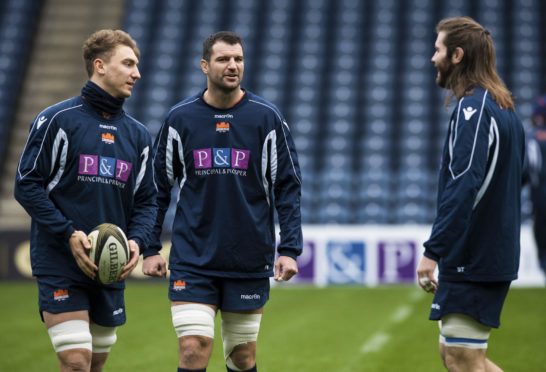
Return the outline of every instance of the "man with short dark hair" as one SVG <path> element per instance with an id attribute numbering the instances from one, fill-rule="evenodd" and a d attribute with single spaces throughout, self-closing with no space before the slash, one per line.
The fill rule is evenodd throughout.
<path id="1" fill-rule="evenodd" d="M 241 87 L 244 69 L 243 45 L 236 33 L 223 31 L 213 34 L 204 41 L 201 68 L 207 79 L 207 87 L 204 91 L 177 104 L 169 112 L 156 141 L 154 158 L 159 208 L 154 241 L 144 253 L 143 272 L 148 275 L 161 276 L 165 275 L 165 263 L 158 252 L 161 248 L 160 235 L 165 213 L 169 205 L 172 187 L 177 183 L 180 187 L 172 235 L 169 294 L 173 325 L 179 338 L 179 372 L 206 370 L 212 350 L 215 313 L 221 311 L 224 354 L 228 371 L 256 371 L 256 343 L 264 306 L 269 297 L 269 276 L 281 281 L 288 280 L 297 273 L 296 257 L 301 253 L 302 245 L 300 206 L 301 178 L 295 149 L 287 123 L 275 106 Z M 279 256 L 275 262 L 275 237 L 274 214 L 276 208 L 282 237 L 277 250 Z"/>

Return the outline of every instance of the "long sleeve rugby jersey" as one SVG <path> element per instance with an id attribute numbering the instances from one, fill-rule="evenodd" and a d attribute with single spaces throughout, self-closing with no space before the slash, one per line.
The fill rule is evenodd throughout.
<path id="1" fill-rule="evenodd" d="M 177 182 L 180 187 L 173 226 L 170 267 L 221 277 L 267 277 L 272 275 L 275 253 L 274 213 L 276 208 L 280 229 L 280 243 L 277 249 L 279 254 L 296 258 L 302 251 L 301 217 L 300 213 L 301 179 L 295 147 L 287 124 L 275 106 L 247 91 L 242 100 L 231 109 L 217 109 L 205 103 L 201 94 L 189 98 L 174 106 L 168 114 L 154 145 L 154 164 L 158 194 L 158 217 L 154 230 L 155 239 L 145 256 L 157 253 L 161 247 L 159 238 L 165 214 L 170 202 L 172 188 Z"/>
<path id="2" fill-rule="evenodd" d="M 60 275 L 83 280 L 89 280 L 76 264 L 68 244 L 68 239 L 74 230 L 81 230 L 88 234 L 93 228 L 102 223 L 112 223 L 118 225 L 126 234 L 128 239 L 134 239 L 143 250 L 149 242 L 157 211 L 155 197 L 157 192 L 153 178 L 151 137 L 144 126 L 123 112 L 108 120 L 101 117 L 91 105 L 79 96 L 49 107 L 39 114 L 34 121 L 17 170 L 15 189 L 15 197 L 32 218 L 31 235 L 31 262 L 33 275 Z M 114 282 L 113 286 L 123 285 Z"/>
<path id="3" fill-rule="evenodd" d="M 439 262 L 439 279 L 449 281 L 508 281 L 516 279 L 519 265 L 520 239 L 521 188 L 525 149 L 525 134 L 521 123 L 514 111 L 501 109 L 487 91 L 477 87 L 472 95 L 461 98 L 452 115 L 444 148 L 438 188 L 437 213 L 429 240 L 424 243 L 426 256 Z"/>

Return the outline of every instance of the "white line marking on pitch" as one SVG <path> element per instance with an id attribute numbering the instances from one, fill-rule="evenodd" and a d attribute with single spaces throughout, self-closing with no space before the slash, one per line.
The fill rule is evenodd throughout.
<path id="1" fill-rule="evenodd" d="M 361 351 L 363 353 L 367 353 L 376 352 L 382 349 L 383 346 L 389 341 L 390 337 L 391 336 L 387 333 L 383 332 L 379 332 L 375 334 L 362 346 Z"/>
<path id="2" fill-rule="evenodd" d="M 392 322 L 394 323 L 398 323 L 402 322 L 407 318 L 409 317 L 413 309 L 409 306 L 405 305 L 400 307 L 395 311 L 395 312 L 391 318 Z"/>
<path id="3" fill-rule="evenodd" d="M 379 331 L 373 335 L 365 342 L 361 348 L 361 353 L 367 353 L 376 352 L 382 349 L 385 344 L 389 341 L 391 337 L 389 333 L 383 331 Z M 411 306 L 407 305 L 402 306 L 398 307 L 392 316 L 390 323 L 397 324 L 395 323 L 400 323 L 407 319 L 411 314 L 413 310 Z"/>
<path id="4" fill-rule="evenodd" d="M 417 291 L 415 291 L 411 294 L 409 299 L 411 303 L 416 302 L 425 296 L 425 292 L 421 290 Z"/>

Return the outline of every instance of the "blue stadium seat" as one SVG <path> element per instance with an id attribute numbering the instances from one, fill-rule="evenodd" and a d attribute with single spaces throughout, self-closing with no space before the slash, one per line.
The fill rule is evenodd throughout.
<path id="1" fill-rule="evenodd" d="M 204 0 L 200 2 L 183 2 L 175 0 L 132 0 L 127 2 L 126 29 L 135 36 L 143 52 L 141 67 L 144 77 L 128 104 L 132 113 L 149 127 L 151 133 L 156 135 L 167 109 L 177 101 L 204 88 L 205 78 L 198 67 L 203 38 L 211 33 L 223 29 L 235 30 L 244 37 L 246 58 L 244 87 L 277 104 L 287 120 L 299 153 L 303 179 L 302 217 L 305 223 L 429 223 L 434 219 L 437 176 L 449 118 L 453 105 L 446 109 L 443 105 L 446 92 L 436 86 L 434 81 L 436 72 L 431 64 L 436 22 L 443 17 L 468 14 L 484 24 L 494 34 L 500 72 L 514 94 L 520 116 L 528 118 L 532 109 L 532 100 L 546 86 L 545 35 L 541 25 L 546 7 L 537 0 L 491 0 L 480 2 L 469 0 L 410 0 L 406 1 L 314 0 Z M 0 51 L 13 50 L 13 44 L 3 45 L 0 40 Z M 4 77 L 0 68 L 0 83 Z M 0 67 L 5 63 L 0 57 Z"/>
<path id="2" fill-rule="evenodd" d="M 4 164 L 7 144 L 17 104 L 17 100 L 23 80 L 38 18 L 42 5 L 42 1 L 29 1 L 7 0 L 0 4 L 0 117 L 0 169 Z"/>

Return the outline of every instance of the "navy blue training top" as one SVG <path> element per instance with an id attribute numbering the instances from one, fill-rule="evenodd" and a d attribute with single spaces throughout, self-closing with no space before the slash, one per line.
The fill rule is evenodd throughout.
<path id="1" fill-rule="evenodd" d="M 126 234 L 128 239 L 134 239 L 143 250 L 149 242 L 152 228 L 157 213 L 156 190 L 153 178 L 151 137 L 143 125 L 123 111 L 109 119 L 105 119 L 80 95 L 48 107 L 35 118 L 17 170 L 15 189 L 15 197 L 32 218 L 31 235 L 31 262 L 33 275 L 59 275 L 84 280 L 90 280 L 78 267 L 68 245 L 68 239 L 75 230 L 81 230 L 88 234 L 93 228 L 102 223 L 112 223 L 118 225 Z"/>
<path id="2" fill-rule="evenodd" d="M 287 124 L 275 106 L 246 90 L 243 99 L 230 109 L 216 109 L 203 100 L 203 93 L 189 98 L 174 106 L 167 116 L 154 145 L 154 165 L 158 190 L 158 217 L 154 230 L 155 239 L 144 256 L 156 254 L 161 248 L 159 237 L 165 214 L 170 202 L 172 187 L 177 183 L 180 188 L 173 227 L 170 267 L 220 277 L 267 277 L 272 275 L 275 252 L 274 212 L 276 208 L 280 230 L 280 243 L 277 250 L 279 254 L 296 258 L 302 251 L 301 217 L 300 213 L 301 177 L 295 147 Z"/>
<path id="3" fill-rule="evenodd" d="M 517 278 L 520 250 L 521 188 L 525 149 L 525 135 L 521 122 L 513 110 L 502 109 L 485 89 L 475 88 L 473 94 L 460 99 L 451 117 L 444 149 L 438 188 L 437 213 L 429 240 L 424 243 L 426 256 L 439 262 L 439 279 L 449 281 L 509 281 Z"/>

